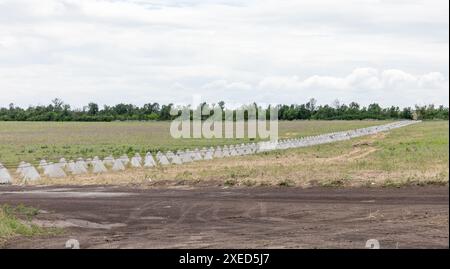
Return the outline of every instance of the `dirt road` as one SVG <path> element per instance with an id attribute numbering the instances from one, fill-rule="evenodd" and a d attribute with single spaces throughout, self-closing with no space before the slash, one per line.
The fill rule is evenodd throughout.
<path id="1" fill-rule="evenodd" d="M 319 188 L 302 189 L 285 187 L 249 188 L 222 188 L 218 187 L 142 189 L 109 186 L 49 187 L 0 186 L 0 204 L 23 204 L 39 208 L 40 212 L 34 222 L 40 225 L 64 227 L 64 234 L 50 237 L 18 238 L 7 243 L 5 248 L 63 248 L 67 239 L 74 238 L 78 240 L 81 248 L 364 248 L 367 239 L 378 239 L 382 248 L 448 248 L 449 186 L 433 187 L 378 188 L 349 188 L 345 189 Z"/>

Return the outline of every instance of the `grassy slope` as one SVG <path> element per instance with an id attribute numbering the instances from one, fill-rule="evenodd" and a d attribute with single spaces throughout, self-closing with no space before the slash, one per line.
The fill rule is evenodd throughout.
<path id="1" fill-rule="evenodd" d="M 36 164 L 42 159 L 56 161 L 63 156 L 67 159 L 82 157 L 92 157 L 97 156 L 104 157 L 110 155 L 119 156 L 125 153 L 133 154 L 137 151 L 143 153 L 150 151 L 155 152 L 159 150 L 170 150 L 236 143 L 241 143 L 249 140 L 197 139 L 172 139 L 169 132 L 170 122 L 120 122 L 102 123 L 66 122 L 0 122 L 0 162 L 11 167 L 17 166 L 20 161 L 26 161 Z M 281 138 L 304 136 L 376 125 L 386 123 L 378 121 L 292 121 L 292 122 L 279 122 L 279 134 Z"/>
<path id="2" fill-rule="evenodd" d="M 0 205 L 0 246 L 8 240 L 8 239 L 19 236 L 34 236 L 53 233 L 54 229 L 46 229 L 30 223 L 31 219 L 38 214 L 38 210 L 33 208 L 20 205 L 15 207 L 12 207 L 8 205 Z"/>
<path id="3" fill-rule="evenodd" d="M 406 184 L 448 184 L 449 174 L 449 154 L 448 150 L 449 126 L 448 120 L 447 121 L 425 122 L 371 136 L 335 143 L 248 156 L 203 161 L 179 166 L 161 167 L 149 169 L 128 170 L 122 173 L 112 173 L 99 176 L 86 176 L 74 178 L 51 180 L 45 179 L 40 183 L 47 184 L 136 184 L 142 185 L 167 184 L 188 184 L 209 181 L 219 184 L 252 186 L 257 185 L 290 185 L 305 186 L 312 185 L 335 186 L 396 186 Z"/>

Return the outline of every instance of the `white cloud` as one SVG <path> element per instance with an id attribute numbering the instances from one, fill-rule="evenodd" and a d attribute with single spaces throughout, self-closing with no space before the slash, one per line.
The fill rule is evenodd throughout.
<path id="1" fill-rule="evenodd" d="M 371 68 L 359 68 L 354 70 L 348 75 L 340 77 L 326 76 L 316 76 L 309 77 L 303 80 L 296 76 L 290 77 L 269 77 L 262 80 L 255 88 L 258 92 L 263 91 L 267 93 L 274 92 L 270 98 L 286 103 L 305 102 L 309 97 L 320 96 L 321 103 L 332 103 L 335 98 L 345 102 L 358 101 L 364 104 L 368 104 L 372 102 L 377 102 L 387 105 L 396 105 L 407 106 L 413 104 L 424 104 L 429 103 L 444 104 L 448 104 L 448 80 L 445 80 L 442 74 L 434 72 L 421 75 L 413 75 L 400 70 L 391 69 L 381 71 Z M 267 100 L 260 100 L 266 103 Z"/>
<path id="2" fill-rule="evenodd" d="M 223 99 L 234 104 L 255 101 L 270 103 L 283 102 L 302 102 L 313 96 L 323 103 L 336 99 L 356 101 L 364 103 L 375 101 L 385 104 L 412 105 L 416 103 L 429 103 L 448 104 L 448 0 L 388 1 L 326 1 L 250 0 L 246 1 L 196 0 L 163 1 L 127 0 L 0 0 L 0 107 L 12 102 L 21 105 L 48 103 L 53 97 L 60 97 L 67 102 L 79 107 L 90 101 L 101 103 L 132 102 L 138 104 L 149 102 L 187 102 L 195 94 L 200 94 L 213 101 Z"/>

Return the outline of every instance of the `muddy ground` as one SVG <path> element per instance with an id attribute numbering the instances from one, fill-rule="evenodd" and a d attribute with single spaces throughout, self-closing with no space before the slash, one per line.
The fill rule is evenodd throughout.
<path id="1" fill-rule="evenodd" d="M 78 240 L 81 248 L 364 248 L 367 239 L 378 239 L 382 248 L 449 248 L 449 187 L 445 186 L 391 188 L 309 188 L 305 189 L 285 187 L 232 188 L 212 187 L 190 188 L 155 188 L 147 189 L 107 186 L 28 187 L 18 186 L 0 186 L 0 204 L 6 203 L 14 205 L 23 204 L 41 209 L 34 221 L 38 225 L 63 227 L 65 231 L 61 235 L 32 238 L 17 238 L 9 241 L 2 247 L 11 248 L 64 248 L 67 240 L 73 238 Z"/>

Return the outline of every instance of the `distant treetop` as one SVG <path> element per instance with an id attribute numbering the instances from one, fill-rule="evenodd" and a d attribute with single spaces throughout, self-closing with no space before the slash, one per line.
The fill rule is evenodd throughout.
<path id="1" fill-rule="evenodd" d="M 131 104 L 126 104 L 122 103 L 111 106 L 106 105 L 101 109 L 98 104 L 91 102 L 82 109 L 71 109 L 70 105 L 64 103 L 61 99 L 56 98 L 48 105 L 30 106 L 27 108 L 22 108 L 11 104 L 6 108 L 0 108 L 0 121 L 114 121 L 137 120 L 143 121 L 148 120 L 170 120 L 175 117 L 170 113 L 173 109 L 180 111 L 183 107 L 176 107 L 172 104 L 147 103 L 141 107 Z M 376 103 L 361 107 L 358 103 L 352 102 L 347 105 L 336 101 L 331 105 L 317 105 L 315 99 L 311 99 L 310 101 L 304 104 L 283 104 L 277 105 L 279 120 L 352 120 L 375 119 L 415 119 L 426 120 L 437 119 L 448 120 L 449 116 L 449 107 L 431 105 L 400 108 L 398 106 L 382 107 Z M 227 110 L 225 102 L 221 101 L 216 104 L 201 103 L 201 107 L 219 107 L 223 111 Z M 255 103 L 251 105 L 259 106 Z M 192 113 L 193 109 L 189 107 Z"/>

